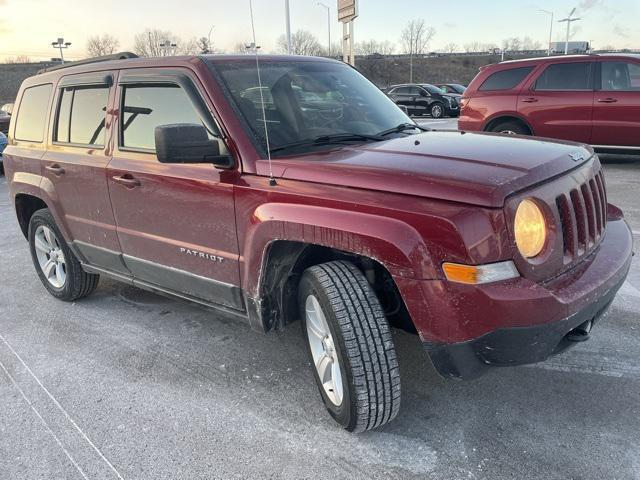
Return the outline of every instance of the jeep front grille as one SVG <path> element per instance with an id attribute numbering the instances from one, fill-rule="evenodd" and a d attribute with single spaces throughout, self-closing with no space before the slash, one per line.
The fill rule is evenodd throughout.
<path id="1" fill-rule="evenodd" d="M 569 263 L 582 257 L 591 251 L 599 242 L 603 234 L 606 224 L 606 216 L 607 206 L 605 182 L 601 170 L 587 181 L 571 190 L 568 194 L 559 195 L 556 199 L 556 203 L 560 218 L 564 249 L 565 263 Z"/>

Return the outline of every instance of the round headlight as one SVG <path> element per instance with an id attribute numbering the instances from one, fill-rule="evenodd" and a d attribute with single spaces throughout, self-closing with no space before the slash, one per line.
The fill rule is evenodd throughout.
<path id="1" fill-rule="evenodd" d="M 515 239 L 518 248 L 521 254 L 527 258 L 532 258 L 538 255 L 543 250 L 547 235 L 545 219 L 541 210 L 532 199 L 524 199 L 517 208 L 514 225 Z"/>

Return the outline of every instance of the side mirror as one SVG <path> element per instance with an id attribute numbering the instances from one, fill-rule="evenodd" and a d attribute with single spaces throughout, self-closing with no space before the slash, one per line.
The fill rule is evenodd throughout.
<path id="1" fill-rule="evenodd" d="M 233 158 L 229 155 L 221 155 L 219 143 L 216 139 L 210 139 L 204 126 L 196 124 L 170 124 L 155 127 L 155 139 L 156 153 L 159 163 L 186 163 L 191 164 L 210 163 L 219 168 L 232 168 L 234 164 Z"/>

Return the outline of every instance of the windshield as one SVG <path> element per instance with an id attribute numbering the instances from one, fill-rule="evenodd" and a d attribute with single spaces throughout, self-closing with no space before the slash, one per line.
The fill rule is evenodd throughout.
<path id="1" fill-rule="evenodd" d="M 281 155 L 287 154 L 283 146 L 321 137 L 349 134 L 374 136 L 378 133 L 405 123 L 414 123 L 386 95 L 354 69 L 344 64 L 325 61 L 272 60 L 260 58 L 260 69 L 270 148 L 282 151 Z M 250 134 L 256 141 L 256 146 L 264 152 L 266 146 L 259 85 L 254 56 L 244 60 L 212 61 L 211 65 L 220 76 L 232 100 L 246 122 Z M 313 144 L 305 146 L 303 150 L 335 148 L 335 145 Z M 354 137 L 348 141 L 363 142 L 368 139 Z"/>
<path id="2" fill-rule="evenodd" d="M 464 93 L 466 89 L 467 88 L 462 85 L 458 84 L 450 84 L 450 87 L 456 91 L 458 93 L 462 94 Z"/>

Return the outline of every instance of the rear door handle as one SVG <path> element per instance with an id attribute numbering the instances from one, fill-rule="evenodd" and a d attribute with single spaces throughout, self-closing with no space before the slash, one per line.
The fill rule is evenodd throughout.
<path id="1" fill-rule="evenodd" d="M 124 186 L 129 189 L 131 189 L 140 186 L 141 182 L 130 174 L 124 174 L 120 176 L 117 175 L 112 177 L 113 181 Z"/>
<path id="2" fill-rule="evenodd" d="M 57 176 L 62 176 L 65 172 L 64 168 L 63 168 L 58 164 L 53 164 L 45 166 L 45 169 L 50 172 Z"/>
<path id="3" fill-rule="evenodd" d="M 610 98 L 598 99 L 597 102 L 602 103 L 614 103 L 618 101 L 617 99 L 609 97 Z"/>
<path id="4" fill-rule="evenodd" d="M 538 102 L 538 99 L 531 97 L 530 97 L 522 100 L 523 103 L 534 103 Z"/>

